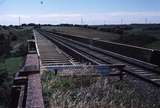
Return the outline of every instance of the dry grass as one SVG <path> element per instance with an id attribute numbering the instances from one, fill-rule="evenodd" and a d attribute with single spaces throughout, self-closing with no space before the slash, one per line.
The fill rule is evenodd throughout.
<path id="1" fill-rule="evenodd" d="M 151 85 L 139 80 L 131 77 L 126 77 L 125 80 L 121 81 L 111 78 L 110 79 L 102 77 L 97 78 L 89 77 L 81 77 L 77 78 L 69 77 L 64 77 L 56 76 L 52 73 L 45 72 L 42 76 L 43 93 L 45 102 L 46 108 L 160 108 L 160 89 L 156 88 Z"/>

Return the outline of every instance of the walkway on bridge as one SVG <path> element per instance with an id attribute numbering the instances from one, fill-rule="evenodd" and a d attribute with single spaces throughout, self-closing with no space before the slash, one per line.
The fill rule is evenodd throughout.
<path id="1" fill-rule="evenodd" d="M 61 50 L 52 42 L 43 36 L 38 32 L 35 30 L 33 31 L 36 42 L 36 46 L 38 50 L 38 55 L 40 56 L 41 62 L 41 66 L 45 66 L 60 65 L 69 65 L 74 64 L 74 62 L 72 58 Z"/>

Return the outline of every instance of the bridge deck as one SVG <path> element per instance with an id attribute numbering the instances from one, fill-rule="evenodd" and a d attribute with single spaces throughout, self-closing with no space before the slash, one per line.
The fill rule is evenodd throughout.
<path id="1" fill-rule="evenodd" d="M 28 78 L 28 84 L 27 93 L 26 108 L 44 108 L 44 105 L 42 95 L 42 89 L 40 77 L 40 74 L 31 74 L 33 75 L 29 75 Z"/>
<path id="2" fill-rule="evenodd" d="M 12 88 L 11 99 L 10 108 L 44 108 L 44 105 L 42 93 L 42 88 L 40 74 L 39 59 L 37 54 L 27 54 L 25 62 L 23 68 L 22 67 L 21 71 L 17 72 L 16 76 L 14 80 Z"/>
<path id="3" fill-rule="evenodd" d="M 74 60 L 68 55 L 61 50 L 53 43 L 49 40 L 47 39 L 39 33 L 36 31 L 34 31 L 34 35 L 36 40 L 36 44 L 39 56 L 40 56 L 41 61 L 41 65 L 44 66 L 59 65 L 70 65 L 75 62 L 74 61 Z"/>

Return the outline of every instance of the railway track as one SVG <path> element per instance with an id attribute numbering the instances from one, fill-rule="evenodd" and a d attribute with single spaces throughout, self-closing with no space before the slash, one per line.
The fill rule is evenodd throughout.
<path id="1" fill-rule="evenodd" d="M 68 55 L 61 50 L 53 43 L 49 40 L 47 39 L 36 31 L 33 31 L 34 33 L 35 38 L 36 42 L 36 47 L 38 48 L 35 48 L 39 51 L 37 51 L 41 61 L 41 67 L 44 66 L 59 65 L 67 65 L 78 64 L 78 62 Z"/>
<path id="2" fill-rule="evenodd" d="M 38 32 L 50 40 L 54 43 L 61 49 L 74 58 L 80 61 L 81 62 L 85 61 L 84 60 L 93 64 L 122 64 L 126 65 L 123 71 L 132 75 L 145 81 L 153 84 L 159 87 L 160 87 L 160 73 L 157 72 L 160 72 L 156 69 L 158 66 L 148 63 L 143 62 L 138 60 L 134 60 L 134 59 L 128 57 L 128 58 L 118 54 L 102 49 L 91 45 L 68 38 L 52 33 L 42 30 L 38 30 Z"/>

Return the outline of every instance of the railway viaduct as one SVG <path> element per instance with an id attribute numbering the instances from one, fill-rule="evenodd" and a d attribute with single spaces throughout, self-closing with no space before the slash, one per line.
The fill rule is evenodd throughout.
<path id="1" fill-rule="evenodd" d="M 63 69 L 80 69 L 84 67 L 91 68 L 95 68 L 97 73 L 93 74 L 93 77 L 98 77 L 117 76 L 123 79 L 123 74 L 128 74 L 138 78 L 154 85 L 160 88 L 160 74 L 159 69 L 160 63 L 154 58 L 160 57 L 159 51 L 132 46 L 126 45 L 110 42 L 91 39 L 74 36 L 56 32 L 55 33 L 44 30 L 39 29 L 33 30 L 34 40 L 28 40 L 28 53 L 22 69 L 16 74 L 13 84 L 12 89 L 10 108 L 44 108 L 43 96 L 42 95 L 41 74 L 42 70 L 46 70 L 55 74 L 59 73 Z M 115 69 L 119 71 L 111 71 Z"/>

